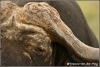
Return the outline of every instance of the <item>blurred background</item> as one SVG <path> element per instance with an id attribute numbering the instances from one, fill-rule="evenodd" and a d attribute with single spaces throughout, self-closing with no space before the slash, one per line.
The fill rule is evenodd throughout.
<path id="1" fill-rule="evenodd" d="M 89 26 L 92 30 L 96 36 L 99 42 L 99 1 L 77 1 L 77 2 L 79 5 L 86 19 Z"/>

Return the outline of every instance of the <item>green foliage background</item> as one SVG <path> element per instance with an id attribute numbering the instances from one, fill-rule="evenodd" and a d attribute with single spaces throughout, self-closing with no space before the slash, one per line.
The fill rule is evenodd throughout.
<path id="1" fill-rule="evenodd" d="M 77 1 L 77 2 L 79 5 L 82 11 L 83 12 L 89 26 L 92 30 L 96 36 L 99 42 L 99 1 Z"/>

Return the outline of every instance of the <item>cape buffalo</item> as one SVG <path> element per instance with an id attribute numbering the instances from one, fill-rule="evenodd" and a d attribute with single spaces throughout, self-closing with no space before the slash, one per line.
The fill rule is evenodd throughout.
<path id="1" fill-rule="evenodd" d="M 76 2 L 74 1 L 47 1 L 35 2 L 31 0 L 26 1 L 20 0 L 22 1 L 18 0 L 16 1 L 10 2 L 12 1 L 1 1 L 1 34 L 2 38 L 1 42 L 2 46 L 1 53 L 1 65 L 4 66 L 51 66 L 59 66 L 72 65 L 71 63 L 95 63 L 99 63 L 99 45 L 95 36 L 87 24 L 87 23 L 80 8 Z M 48 23 L 48 19 L 47 19 L 47 23 L 41 23 L 38 21 L 46 22 L 40 18 L 40 20 L 34 19 L 38 17 L 34 14 L 37 10 L 34 9 L 38 6 L 39 7 L 45 6 L 39 10 L 45 10 L 46 6 L 49 11 L 53 22 L 54 19 L 54 22 Z M 71 34 L 67 32 L 69 28 L 70 28 L 73 34 L 71 32 Z M 48 16 L 47 18 L 49 18 L 49 14 L 45 14 Z M 44 11 L 43 18 L 44 18 L 45 13 Z M 58 20 L 59 20 L 58 22 L 56 19 L 59 18 Z M 49 25 L 51 25 L 51 26 L 49 29 Z M 28 16 L 30 17 L 26 17 L 26 15 Z M 34 10 L 31 12 L 29 11 Z M 57 16 L 57 17 L 55 16 L 56 14 Z M 78 65 L 83 65 L 81 64 L 80 64 Z M 25 17 L 24 15 L 25 13 Z"/>

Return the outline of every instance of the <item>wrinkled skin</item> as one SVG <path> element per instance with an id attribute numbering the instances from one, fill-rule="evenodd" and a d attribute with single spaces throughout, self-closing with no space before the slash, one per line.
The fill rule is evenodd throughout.
<path id="1" fill-rule="evenodd" d="M 13 33 L 9 33 L 11 34 L 7 36 L 11 37 L 9 36 L 11 35 L 16 38 L 14 38 L 11 40 L 8 39 L 3 37 L 2 40 L 2 46 L 3 48 L 1 52 L 1 65 L 6 66 L 30 66 L 37 65 L 41 66 L 41 65 L 45 66 L 52 65 L 67 65 L 68 62 L 82 62 L 82 61 L 75 57 L 69 52 L 68 51 L 65 47 L 60 44 L 56 42 L 51 42 L 51 40 L 48 35 L 46 35 L 38 33 L 38 31 L 34 32 L 31 32 L 29 29 L 28 34 L 26 30 L 20 30 L 21 31 L 20 33 L 15 30 L 18 30 L 19 32 L 19 29 L 14 26 L 13 26 L 9 29 L 15 32 L 14 33 L 17 33 L 21 35 L 17 35 L 19 36 L 13 34 Z M 77 38 L 86 44 L 90 46 L 98 48 L 99 46 L 97 41 L 94 35 L 91 31 L 87 24 L 85 19 L 79 7 L 76 2 L 71 1 L 65 2 L 61 1 L 61 2 L 56 1 L 52 1 L 50 2 L 46 2 L 49 4 L 55 8 L 56 8 L 60 15 L 62 20 L 64 21 L 67 26 L 68 24 L 68 28 L 69 26 Z M 36 40 L 36 38 L 40 39 L 40 41 Z M 31 55 L 29 56 L 28 57 L 28 52 Z M 27 56 L 24 54 L 27 53 Z M 30 42 L 32 39 L 32 43 Z M 4 32 L 3 29 L 2 32 Z M 46 36 L 47 38 L 47 39 L 45 38 Z M 47 34 L 46 32 L 45 34 Z M 43 47 L 40 47 L 41 46 Z"/>
<path id="2" fill-rule="evenodd" d="M 51 51 L 49 50 L 51 50 L 51 46 L 49 44 L 50 44 L 48 41 L 48 45 L 46 44 L 45 46 L 45 42 L 43 43 L 39 42 L 37 44 L 37 42 L 34 38 L 30 37 L 29 37 L 26 35 L 22 36 L 24 39 L 21 41 L 15 40 L 11 40 L 3 39 L 2 42 L 2 47 L 5 47 L 2 49 L 2 53 L 0 54 L 2 54 L 1 58 L 3 59 L 1 61 L 3 66 L 4 65 L 11 66 L 9 65 L 13 66 L 17 65 L 17 66 L 21 65 L 24 66 L 22 65 L 26 66 L 30 66 L 31 64 L 31 66 L 36 65 L 51 65 L 52 63 L 51 61 L 51 64 L 49 64 L 52 59 L 51 55 Z M 24 40 L 28 41 L 32 40 L 36 41 L 34 42 L 34 46 L 36 44 L 35 48 L 33 45 L 26 43 L 24 43 Z M 41 49 L 40 46 L 41 46 L 44 45 L 43 47 L 45 47 L 45 49 Z M 28 52 L 30 55 L 28 56 Z M 39 36 L 38 34 L 38 36 L 37 39 Z M 24 54 L 26 54 L 27 52 L 27 55 Z M 45 39 L 44 37 L 43 39 Z M 43 42 L 43 40 L 41 41 Z M 10 63 L 9 61 L 10 59 Z M 32 51 L 33 50 L 35 51 Z"/>

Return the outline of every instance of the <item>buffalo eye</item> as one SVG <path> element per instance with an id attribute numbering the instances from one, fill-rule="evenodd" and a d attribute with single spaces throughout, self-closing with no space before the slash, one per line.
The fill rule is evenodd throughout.
<path id="1" fill-rule="evenodd" d="M 20 44 L 24 50 L 25 51 L 31 52 L 29 51 L 33 52 L 32 51 L 38 55 L 44 55 L 49 52 L 47 51 L 50 51 L 50 46 L 51 42 L 50 38 L 46 35 L 45 35 L 38 33 L 34 33 L 26 34 L 26 33 L 24 34 L 19 38 L 19 42 Z"/>

